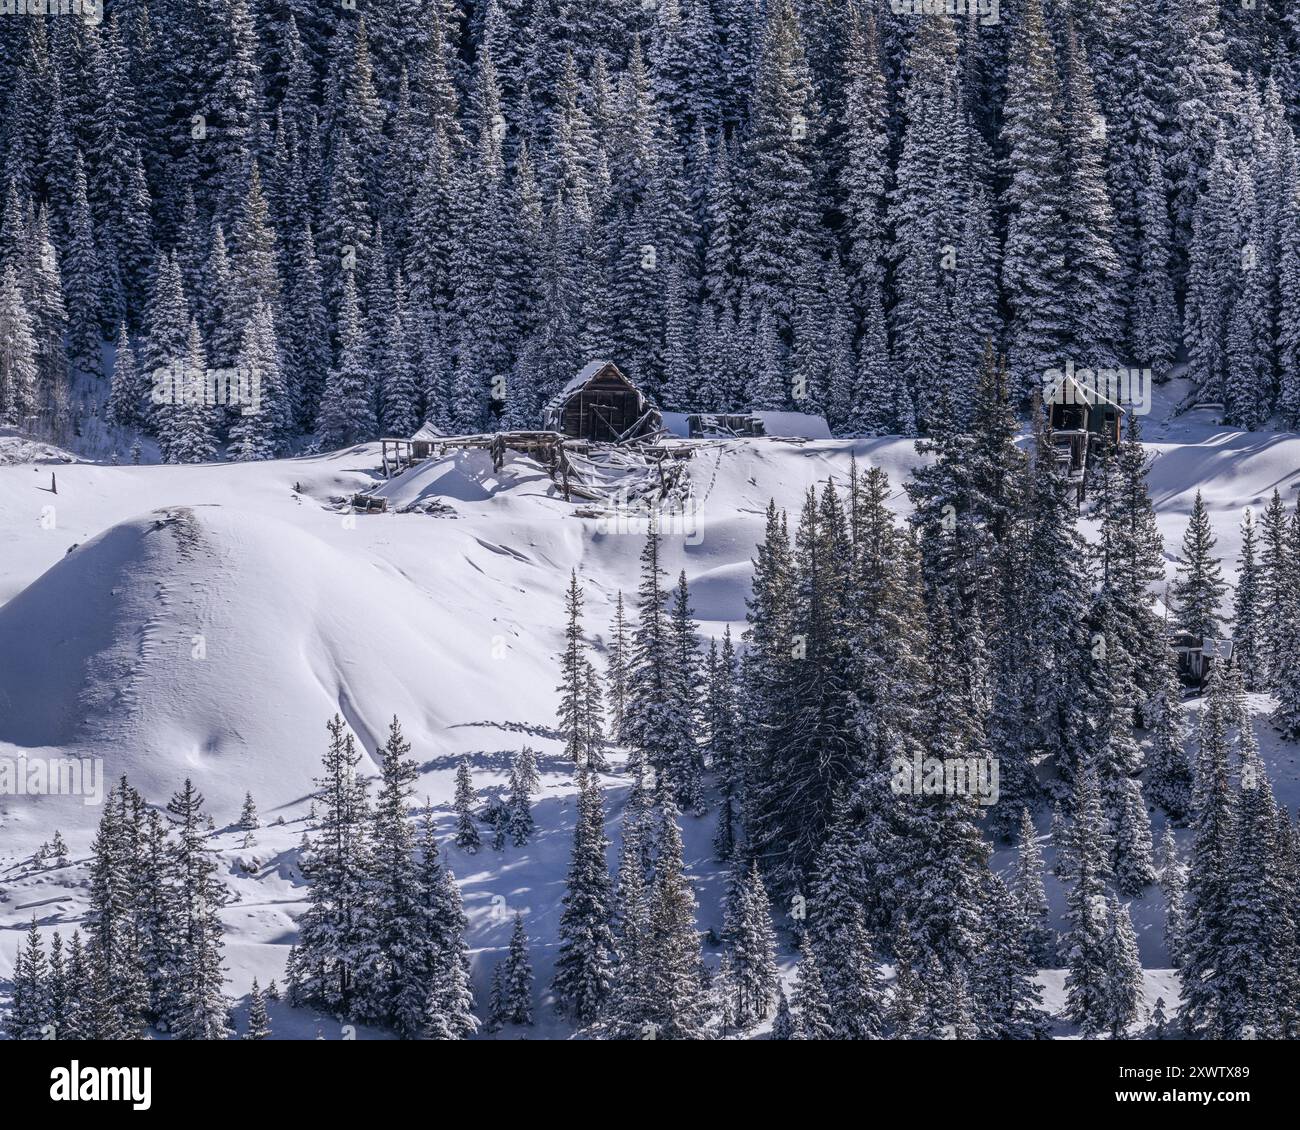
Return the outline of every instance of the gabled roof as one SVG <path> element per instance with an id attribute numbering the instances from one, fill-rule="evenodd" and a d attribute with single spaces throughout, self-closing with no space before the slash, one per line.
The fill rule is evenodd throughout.
<path id="1" fill-rule="evenodd" d="M 631 386 L 631 382 L 611 360 L 596 360 L 589 363 L 564 386 L 543 408 L 543 413 L 558 411 L 571 396 L 597 377 L 607 368 L 613 368 L 620 378 Z"/>
<path id="2" fill-rule="evenodd" d="M 1081 383 L 1068 373 L 1062 373 L 1059 379 L 1050 386 L 1043 400 L 1048 404 L 1085 404 L 1089 406 L 1110 405 L 1123 412 L 1123 407 L 1119 402 L 1107 396 L 1094 385 Z"/>
<path id="3" fill-rule="evenodd" d="M 412 441 L 427 441 L 442 438 L 445 434 L 430 421 L 426 421 L 417 431 L 412 437 Z"/>

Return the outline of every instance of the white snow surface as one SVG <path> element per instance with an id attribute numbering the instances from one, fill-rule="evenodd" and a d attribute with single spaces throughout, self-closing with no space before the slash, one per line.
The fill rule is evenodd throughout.
<path id="1" fill-rule="evenodd" d="M 102 758 L 106 785 L 123 772 L 150 801 L 161 805 L 188 775 L 206 796 L 232 902 L 224 911 L 231 994 L 244 995 L 252 979 L 280 978 L 305 893 L 295 861 L 330 716 L 338 711 L 372 755 L 396 713 L 422 769 L 416 796 L 429 800 L 449 836 L 455 767 L 467 754 L 481 798 L 505 790 L 510 756 L 525 743 L 539 750 L 543 787 L 535 802 L 538 833 L 529 846 L 467 855 L 447 842 L 445 857 L 463 887 L 480 1002 L 493 964 L 505 950 L 515 910 L 525 912 L 540 995 L 534 1037 L 568 1034 L 546 1002 L 574 815 L 574 779 L 553 729 L 564 589 L 574 568 L 586 590 L 585 627 L 602 651 L 617 592 L 634 594 L 642 539 L 637 528 L 583 518 L 538 465 L 516 454 L 496 473 L 486 452 L 453 453 L 381 485 L 378 444 L 289 461 L 176 467 L 73 463 L 12 436 L 0 436 L 0 756 Z M 742 632 L 752 557 L 769 497 L 796 514 L 805 490 L 829 477 L 844 484 L 852 457 L 890 473 L 895 509 L 906 512 L 905 474 L 920 461 L 912 441 L 895 438 L 790 442 L 768 438 L 693 442 L 689 471 L 698 523 L 684 536 L 666 536 L 665 568 L 685 570 L 703 635 Z M 1225 429 L 1204 412 L 1161 418 L 1182 390 L 1169 386 L 1144 430 L 1153 461 L 1149 479 L 1165 540 L 1169 574 L 1197 489 L 1205 498 L 1231 581 L 1243 506 L 1263 507 L 1275 486 L 1292 506 L 1300 479 L 1300 435 Z M 77 798 L 0 796 L 0 978 L 8 978 L 21 932 L 34 916 L 43 931 L 70 933 L 85 911 L 88 848 L 101 811 Z M 1178 990 L 1160 937 L 1161 897 L 1156 888 L 1132 905 L 1151 1003 L 1161 995 L 1172 1013 Z M 687 863 L 696 882 L 701 929 L 719 925 L 723 881 L 710 851 L 713 818 L 684 817 Z M 1300 801 L 1295 746 L 1279 742 L 1262 716 L 1256 727 L 1280 802 Z M 278 1036 L 338 1035 L 335 1021 L 278 1004 L 271 1015 Z M 617 755 L 605 781 L 612 865 L 626 784 Z M 59 828 L 71 847 L 70 865 L 36 869 L 30 855 Z M 264 822 L 251 849 L 233 828 L 245 790 L 252 790 Z M 391 500 L 389 512 L 353 515 L 342 500 L 377 487 Z M 1059 1008 L 1063 971 L 1045 970 L 1046 1002 Z M 431 500 L 454 512 L 398 511 Z M 1063 910 L 1063 891 L 1048 877 L 1055 912 Z"/>

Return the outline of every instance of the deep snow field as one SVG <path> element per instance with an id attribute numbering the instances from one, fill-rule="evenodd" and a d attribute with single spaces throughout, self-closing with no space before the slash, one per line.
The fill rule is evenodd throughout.
<path id="1" fill-rule="evenodd" d="M 497 475 L 486 452 L 452 454 L 382 486 L 379 445 L 269 463 L 172 466 L 64 462 L 62 453 L 25 444 L 12 434 L 0 435 L 0 758 L 41 755 L 103 758 L 106 789 L 123 772 L 149 801 L 162 805 L 187 774 L 206 796 L 232 900 L 223 912 L 231 996 L 245 995 L 252 979 L 280 979 L 304 893 L 295 861 L 330 715 L 340 711 L 371 755 L 396 713 L 422 769 L 417 796 L 429 800 L 449 838 L 455 766 L 467 753 L 481 799 L 506 787 L 510 755 L 526 743 L 541 751 L 542 794 L 534 800 L 538 834 L 528 846 L 466 855 L 447 842 L 443 855 L 463 887 L 479 1004 L 517 909 L 525 913 L 539 993 L 536 1027 L 498 1035 L 560 1036 L 568 1031 L 545 1003 L 574 817 L 574 779 L 553 730 L 564 590 L 572 567 L 586 589 L 586 633 L 603 647 L 617 592 L 635 594 L 641 533 L 594 517 L 590 502 L 566 502 L 538 464 L 515 454 Z M 907 510 L 902 485 L 918 458 L 912 440 L 684 440 L 696 520 L 665 532 L 665 566 L 685 570 L 702 635 L 743 631 L 750 565 L 769 497 L 796 514 L 803 493 L 813 482 L 846 479 L 851 456 L 889 472 L 899 513 Z M 1161 389 L 1144 431 L 1170 575 L 1195 492 L 1205 492 L 1227 578 L 1233 580 L 1242 508 L 1263 507 L 1276 486 L 1293 506 L 1300 481 L 1300 435 L 1227 430 L 1206 410 L 1170 417 L 1180 386 Z M 101 810 L 78 799 L 0 796 L 0 979 L 8 978 L 21 934 L 34 914 L 43 931 L 70 934 L 85 910 L 88 850 Z M 1132 905 L 1151 1004 L 1160 995 L 1172 1014 L 1178 991 L 1163 948 L 1159 891 Z M 704 929 L 719 925 L 722 877 L 709 849 L 714 821 L 686 816 L 683 830 Z M 1262 716 L 1255 725 L 1279 800 L 1293 809 L 1300 800 L 1299 747 L 1278 742 Z M 278 1004 L 271 1011 L 276 1036 L 339 1038 L 337 1020 Z M 625 786 L 617 754 L 604 784 L 613 866 Z M 34 869 L 30 855 L 59 828 L 71 847 L 70 866 Z M 233 825 L 246 788 L 252 791 L 264 823 L 250 849 Z M 343 499 L 381 486 L 389 512 L 352 515 Z M 1064 971 L 1046 970 L 1045 1002 L 1059 1008 Z M 1055 910 L 1064 898 L 1049 875 Z"/>

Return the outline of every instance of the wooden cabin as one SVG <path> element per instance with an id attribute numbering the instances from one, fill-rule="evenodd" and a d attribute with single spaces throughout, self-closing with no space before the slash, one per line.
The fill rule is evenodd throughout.
<path id="1" fill-rule="evenodd" d="M 1232 659 L 1234 643 L 1231 639 L 1202 638 L 1180 629 L 1170 633 L 1170 644 L 1176 656 L 1178 676 L 1186 686 L 1202 687 L 1213 663 L 1220 660 L 1227 662 Z"/>
<path id="2" fill-rule="evenodd" d="M 1103 444 L 1119 445 L 1124 410 L 1119 403 L 1093 384 L 1081 383 L 1068 371 L 1047 388 L 1045 399 L 1053 441 L 1063 459 L 1068 460 L 1070 474 L 1085 472 L 1091 454 Z"/>
<path id="3" fill-rule="evenodd" d="M 543 409 L 542 425 L 545 430 L 557 432 L 568 438 L 605 443 L 618 443 L 645 437 L 658 431 L 662 423 L 660 411 L 611 361 L 596 361 L 589 364 L 566 385 Z"/>

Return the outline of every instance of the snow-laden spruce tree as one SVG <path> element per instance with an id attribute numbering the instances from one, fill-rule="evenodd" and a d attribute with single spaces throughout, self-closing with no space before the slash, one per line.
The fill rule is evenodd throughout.
<path id="1" fill-rule="evenodd" d="M 802 955 L 797 967 L 792 1009 L 794 1015 L 796 1039 L 804 1040 L 828 1040 L 836 1038 L 832 1006 L 822 980 L 814 949 L 809 938 L 805 937 Z"/>
<path id="2" fill-rule="evenodd" d="M 659 580 L 664 574 L 660 558 L 662 543 L 656 519 L 652 514 L 641 561 L 641 580 L 638 591 L 637 622 L 634 634 L 627 707 L 624 722 L 627 739 L 634 747 L 634 763 L 647 765 L 663 778 L 661 783 L 676 800 L 695 803 L 699 794 L 690 791 L 690 779 L 680 777 L 680 769 L 691 762 L 695 745 L 695 726 L 692 714 L 684 710 L 684 690 L 673 667 L 678 657 L 675 646 L 680 644 L 666 610 L 666 595 Z"/>
<path id="3" fill-rule="evenodd" d="M 344 271 L 337 334 L 339 344 L 337 360 L 330 372 L 322 396 L 315 426 L 323 447 L 330 448 L 343 447 L 373 438 L 377 427 L 373 409 L 372 384 L 373 376 L 365 366 L 365 342 L 354 271 Z"/>
<path id="4" fill-rule="evenodd" d="M 1230 918 L 1229 862 L 1235 841 L 1237 814 L 1230 778 L 1231 729 L 1234 719 L 1231 670 L 1218 665 L 1211 669 L 1201 715 L 1196 780 L 1192 811 L 1193 844 L 1188 866 L 1186 913 L 1181 971 L 1183 988 L 1180 1021 L 1187 1034 L 1200 1033 L 1215 1037 L 1224 1033 L 1224 971 L 1222 961 Z"/>
<path id="5" fill-rule="evenodd" d="M 517 912 L 506 957 L 499 963 L 494 973 L 490 1011 L 490 1022 L 495 1029 L 508 1024 L 519 1025 L 533 1025 L 533 971 L 528 949 L 528 939 L 521 914 Z"/>
<path id="6" fill-rule="evenodd" d="M 535 822 L 532 815 L 532 802 L 528 773 L 520 771 L 517 754 L 515 761 L 511 766 L 509 793 L 506 805 L 507 813 L 505 823 L 506 831 L 514 846 L 521 847 L 528 843 L 535 831 Z"/>
<path id="7" fill-rule="evenodd" d="M 835 801 L 830 831 L 820 853 L 808 906 L 808 925 L 831 1013 L 831 1023 L 837 1039 L 872 1039 L 881 1036 L 883 1010 L 879 971 L 876 965 L 873 940 L 867 928 L 860 896 L 863 878 L 851 807 L 842 796 Z"/>
<path id="8" fill-rule="evenodd" d="M 1033 949 L 1034 925 L 1027 915 L 1020 899 L 995 872 L 988 875 L 988 898 L 985 904 L 984 944 L 971 972 L 972 1018 L 980 1039 L 1046 1039 L 1047 1022 L 1041 999 L 1041 990 L 1035 982 L 1041 960 Z"/>
<path id="9" fill-rule="evenodd" d="M 1233 596 L 1232 634 L 1234 642 L 1233 658 L 1242 673 L 1243 681 L 1247 690 L 1261 690 L 1264 684 L 1262 645 L 1262 629 L 1264 610 L 1262 604 L 1261 579 L 1257 557 L 1258 541 L 1253 510 L 1247 507 L 1241 525 L 1241 546 L 1238 559 L 1237 582 Z"/>
<path id="10" fill-rule="evenodd" d="M 272 308 L 266 302 L 259 302 L 246 324 L 238 355 L 239 378 L 251 391 L 251 401 L 237 406 L 237 416 L 230 429 L 230 455 L 240 461 L 270 459 L 280 452 L 291 425 L 292 414 L 281 366 L 281 356 Z"/>
<path id="11" fill-rule="evenodd" d="M 1278 702 L 1272 717 L 1273 724 L 1287 740 L 1300 740 L 1300 502 L 1287 523 L 1284 558 L 1277 567 L 1278 575 L 1273 593 L 1284 603 L 1277 627 L 1277 641 L 1273 650 L 1272 688 Z"/>
<path id="12" fill-rule="evenodd" d="M 1046 371 L 1060 364 L 1060 351 L 1070 340 L 1070 311 L 1068 307 L 1066 220 L 1076 203 L 1068 193 L 1055 53 L 1039 0 L 1030 0 L 1016 29 L 1008 66 L 1006 99 L 1001 135 L 1011 176 L 1001 199 L 1008 223 L 1002 266 L 1002 284 L 1011 315 L 1008 330 L 1009 357 L 1018 397 L 1025 397 Z"/>
<path id="13" fill-rule="evenodd" d="M 24 941 L 18 948 L 13 970 L 10 1006 L 5 1022 L 5 1031 L 11 1040 L 40 1040 L 48 1038 L 48 1027 L 52 1022 L 52 1005 L 48 963 L 34 915 Z"/>
<path id="14" fill-rule="evenodd" d="M 463 850 L 473 853 L 481 844 L 481 839 L 474 810 L 477 798 L 473 783 L 468 757 L 462 757 L 457 769 L 454 802 L 454 807 L 457 817 L 456 845 Z"/>
<path id="15" fill-rule="evenodd" d="M 1113 895 L 1108 904 L 1109 922 L 1104 942 L 1107 968 L 1107 982 L 1105 990 L 1105 1019 L 1112 1039 L 1121 1039 L 1133 1023 L 1140 1018 L 1141 1006 L 1142 970 L 1135 936 L 1128 907 L 1121 905 Z"/>
<path id="16" fill-rule="evenodd" d="M 610 628 L 606 668 L 606 689 L 609 714 L 609 732 L 612 740 L 621 744 L 625 742 L 624 723 L 628 699 L 631 657 L 631 643 L 630 632 L 625 613 L 623 595 L 621 591 L 617 595 L 614 616 Z"/>
<path id="17" fill-rule="evenodd" d="M 1223 985 L 1217 1024 L 1225 1039 L 1284 1039 L 1295 1019 L 1295 1001 L 1290 995 L 1293 988 L 1296 950 L 1296 927 L 1293 871 L 1286 858 L 1285 845 L 1279 843 L 1278 811 L 1266 770 L 1252 739 L 1243 734 L 1234 842 L 1227 863 L 1227 922 L 1216 972 Z"/>
<path id="18" fill-rule="evenodd" d="M 0 278 L 0 420 L 13 424 L 24 423 L 37 409 L 39 367 L 33 322 L 20 287 L 15 269 L 11 264 Z"/>
<path id="19" fill-rule="evenodd" d="M 400 1036 L 418 1035 L 405 1022 L 410 1015 L 398 1007 L 411 982 L 418 983 L 428 974 L 423 962 L 421 892 L 408 804 L 419 768 L 409 756 L 411 748 L 396 716 L 392 718 L 384 746 L 376 753 L 380 768 L 380 784 L 372 816 L 367 911 L 371 921 L 364 973 L 359 974 L 358 1014 L 374 1022 L 399 1026 Z"/>
<path id="20" fill-rule="evenodd" d="M 167 810 L 176 833 L 175 852 L 172 860 L 178 904 L 177 917 L 179 964 L 175 1008 L 169 1027 L 177 1039 L 224 1039 L 229 1037 L 229 1001 L 224 994 L 223 931 L 219 911 L 226 900 L 225 888 L 217 877 L 218 865 L 206 843 L 207 837 L 204 799 L 188 779 L 168 803 Z"/>
<path id="21" fill-rule="evenodd" d="M 646 1023 L 653 1026 L 656 1039 L 691 1039 L 704 1037 L 707 1001 L 702 982 L 700 940 L 695 924 L 696 897 L 684 870 L 681 836 L 676 808 L 669 799 L 663 805 L 653 880 L 649 890 L 644 959 L 649 1010 Z"/>
<path id="22" fill-rule="evenodd" d="M 1222 580 L 1220 561 L 1213 553 L 1216 542 L 1202 495 L 1198 489 L 1182 544 L 1182 550 L 1178 558 L 1178 577 L 1170 588 L 1176 624 L 1198 638 L 1216 638 L 1223 624 L 1218 609 L 1228 586 Z"/>
<path id="23" fill-rule="evenodd" d="M 561 732 L 565 738 L 565 753 L 576 765 L 586 764 L 592 743 L 590 736 L 593 726 L 599 729 L 599 722 L 589 718 L 588 674 L 591 669 L 582 627 L 583 591 L 573 570 L 565 598 L 566 622 L 564 647 L 559 656 L 560 684 L 556 689 L 560 697 L 557 713 Z"/>
<path id="24" fill-rule="evenodd" d="M 419 878 L 422 946 L 420 962 L 411 964 L 412 979 L 402 986 L 397 1003 L 397 1029 L 432 1039 L 463 1039 L 473 1034 L 479 1027 L 469 980 L 470 965 L 468 947 L 464 937 L 467 921 L 455 875 L 440 862 L 435 823 L 429 811 L 423 822 L 420 840 Z"/>
<path id="25" fill-rule="evenodd" d="M 1067 895 L 1068 926 L 1061 942 L 1062 956 L 1067 963 L 1066 990 L 1066 1014 L 1085 1036 L 1094 1036 L 1108 1025 L 1108 956 L 1106 941 L 1109 918 L 1105 884 L 1110 875 L 1107 828 L 1095 772 L 1085 765 L 1075 777 L 1074 816 L 1069 838 L 1072 883 Z"/>
<path id="26" fill-rule="evenodd" d="M 1016 867 L 1011 885 L 1011 891 L 1023 917 L 1024 940 L 1033 961 L 1045 964 L 1055 954 L 1055 936 L 1050 925 L 1050 912 L 1043 881 L 1043 859 L 1032 817 L 1028 808 L 1022 808 Z"/>
<path id="27" fill-rule="evenodd" d="M 669 710 L 674 717 L 684 720 L 684 725 L 676 745 L 667 751 L 665 768 L 679 807 L 697 814 L 703 811 L 703 752 L 695 737 L 702 707 L 700 689 L 702 681 L 702 664 L 685 573 L 681 571 L 674 591 L 670 622 L 670 675 Z"/>
<path id="28" fill-rule="evenodd" d="M 118 330 L 114 352 L 114 364 L 109 401 L 106 411 L 107 421 L 114 426 L 137 429 L 145 425 L 148 409 L 149 384 L 140 368 L 125 324 L 120 324 Z"/>
<path id="29" fill-rule="evenodd" d="M 559 929 L 560 943 L 552 986 L 559 1007 L 581 1026 L 596 1021 L 611 994 L 616 956 L 616 942 L 612 926 L 613 892 L 606 856 L 609 844 L 604 831 L 604 811 L 599 779 L 593 771 L 583 768 L 579 773 L 578 813 Z"/>
<path id="30" fill-rule="evenodd" d="M 259 986 L 256 977 L 254 977 L 250 993 L 250 1001 L 248 1015 L 248 1026 L 241 1038 L 248 1041 L 268 1039 L 272 1033 L 267 1007 L 266 995 Z"/>
<path id="31" fill-rule="evenodd" d="M 342 717 L 337 715 L 326 724 L 330 739 L 322 763 L 322 775 L 315 780 L 320 814 L 310 839 L 305 843 L 300 864 L 308 885 L 307 910 L 299 921 L 298 986 L 303 999 L 331 1009 L 350 1010 L 356 995 L 359 959 L 369 945 L 369 905 L 368 876 L 371 864 L 370 816 L 366 782 L 357 771 L 362 756 Z"/>

